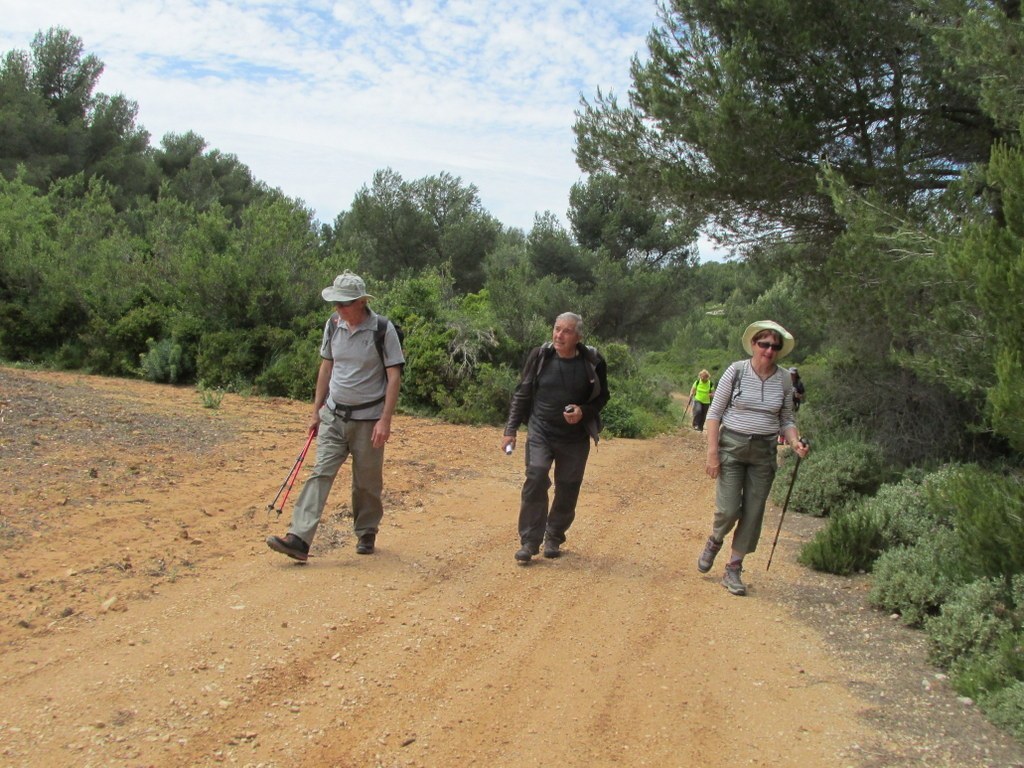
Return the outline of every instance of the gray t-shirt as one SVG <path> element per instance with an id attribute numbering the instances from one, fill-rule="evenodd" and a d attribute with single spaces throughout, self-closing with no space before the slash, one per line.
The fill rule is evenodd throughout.
<path id="1" fill-rule="evenodd" d="M 372 402 L 384 396 L 386 388 L 385 367 L 377 350 L 374 336 L 377 326 L 377 315 L 371 310 L 360 324 L 351 329 L 337 313 L 332 314 L 325 325 L 320 352 L 321 357 L 333 361 L 328 401 L 328 407 L 359 405 Z M 384 338 L 384 361 L 388 367 L 404 364 L 405 360 L 398 337 L 393 325 L 389 321 Z M 373 420 L 379 418 L 383 410 L 383 401 L 375 405 L 360 409 L 353 410 L 351 418 L 357 420 Z"/>

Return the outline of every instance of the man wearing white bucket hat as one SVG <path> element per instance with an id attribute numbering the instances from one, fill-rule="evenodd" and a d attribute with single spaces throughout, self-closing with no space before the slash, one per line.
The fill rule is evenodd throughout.
<path id="1" fill-rule="evenodd" d="M 405 362 L 398 333 L 390 321 L 372 311 L 366 302 L 373 297 L 367 293 L 363 279 L 347 270 L 322 291 L 323 300 L 333 303 L 335 310 L 325 325 L 320 349 L 321 363 L 318 373 L 310 431 L 318 436 L 316 465 L 306 481 L 293 512 L 292 521 L 287 535 L 267 537 L 269 548 L 305 563 L 335 477 L 348 456 L 352 455 L 352 513 L 358 554 L 372 554 L 383 513 L 382 499 L 384 447 L 390 436 L 392 417 L 398 402 L 402 367 Z"/>
<path id="2" fill-rule="evenodd" d="M 728 534 L 734 529 L 730 556 L 722 582 L 732 595 L 746 595 L 746 588 L 741 579 L 743 557 L 755 550 L 760 536 L 766 503 L 777 468 L 776 449 L 777 436 L 782 434 L 790 447 L 803 459 L 810 448 L 800 438 L 793 416 L 793 392 L 789 371 L 776 364 L 795 347 L 795 338 L 784 328 L 770 319 L 750 323 L 742 335 L 742 345 L 751 358 L 733 363 L 723 374 L 706 419 L 707 447 L 706 473 L 717 481 L 716 507 L 711 534 L 698 559 L 698 569 L 702 574 L 709 571 Z"/>

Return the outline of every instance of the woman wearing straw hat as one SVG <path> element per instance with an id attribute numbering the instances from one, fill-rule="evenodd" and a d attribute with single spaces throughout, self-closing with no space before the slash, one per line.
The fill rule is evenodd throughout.
<path id="1" fill-rule="evenodd" d="M 746 595 L 746 588 L 741 579 L 743 557 L 755 550 L 760 536 L 766 502 L 776 471 L 776 439 L 781 433 L 790 447 L 803 459 L 810 449 L 801 441 L 793 416 L 793 392 L 789 371 L 776 363 L 788 355 L 796 345 L 793 336 L 775 321 L 763 320 L 749 324 L 742 336 L 742 344 L 751 359 L 734 362 L 720 378 L 717 395 L 713 400 L 706 419 L 708 441 L 706 471 L 710 478 L 717 479 L 716 506 L 711 533 L 698 559 L 698 569 L 702 574 L 709 571 L 727 535 L 734 529 L 730 554 L 722 582 L 732 595 Z"/>

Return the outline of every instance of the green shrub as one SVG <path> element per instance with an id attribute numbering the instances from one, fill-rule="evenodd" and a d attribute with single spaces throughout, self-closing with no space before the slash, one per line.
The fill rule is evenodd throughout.
<path id="1" fill-rule="evenodd" d="M 196 363 L 198 380 L 206 387 L 226 389 L 230 391 L 243 391 L 249 389 L 263 371 L 268 368 L 277 356 L 288 351 L 297 338 L 292 331 L 266 326 L 232 331 L 218 331 L 205 334 L 202 338 Z"/>
<path id="2" fill-rule="evenodd" d="M 882 485 L 873 496 L 861 496 L 850 501 L 846 508 L 832 514 L 832 518 L 801 551 L 801 562 L 815 569 L 838 574 L 846 574 L 862 570 L 870 570 L 876 558 L 884 551 L 900 545 L 912 545 L 926 537 L 937 527 L 953 528 L 953 514 L 946 505 L 935 501 L 935 492 L 958 477 L 955 467 L 945 467 L 929 474 L 916 473 L 897 482 Z"/>
<path id="3" fill-rule="evenodd" d="M 502 425 L 507 417 L 511 394 L 516 384 L 518 375 L 510 369 L 497 367 L 484 363 L 478 370 L 475 378 L 466 380 L 454 393 L 438 393 L 441 405 L 440 418 L 453 423 Z"/>
<path id="4" fill-rule="evenodd" d="M 152 382 L 176 384 L 181 382 L 191 373 L 184 359 L 181 346 L 168 339 L 162 339 L 158 342 L 148 338 L 147 343 L 148 351 L 140 356 L 140 365 L 142 374 L 145 379 Z"/>
<path id="5" fill-rule="evenodd" d="M 880 523 L 882 530 L 882 546 L 887 549 L 895 546 L 912 544 L 918 541 L 935 527 L 936 521 L 930 510 L 925 491 L 920 482 L 916 482 L 910 479 L 886 484 L 880 487 L 874 496 L 863 498 L 858 505 L 867 514 L 874 516 Z"/>
<path id="6" fill-rule="evenodd" d="M 216 410 L 221 406 L 225 392 L 221 389 L 209 389 L 200 385 L 196 390 L 199 392 L 202 404 L 204 408 Z"/>
<path id="7" fill-rule="evenodd" d="M 641 409 L 633 406 L 626 400 L 617 396 L 613 390 L 612 398 L 602 411 L 601 416 L 607 435 L 629 438 L 640 438 L 648 436 L 655 432 L 652 418 Z"/>
<path id="8" fill-rule="evenodd" d="M 799 562 L 817 570 L 840 575 L 848 575 L 855 572 L 869 570 L 876 559 L 883 550 L 884 538 L 884 522 L 874 510 L 863 506 L 834 514 L 826 526 L 818 531 L 812 540 L 801 548 Z"/>
<path id="9" fill-rule="evenodd" d="M 939 615 L 927 618 L 924 624 L 929 643 L 929 655 L 932 661 L 942 668 L 948 669 L 956 662 L 969 656 L 990 651 L 995 645 L 1000 636 L 1013 628 L 1014 613 L 1004 585 L 996 579 L 979 579 L 959 588 L 941 608 Z M 1016 592 L 1024 596 L 1024 578 L 1018 577 L 1015 581 Z"/>
<path id="10" fill-rule="evenodd" d="M 307 331 L 305 338 L 296 336 L 289 346 L 274 354 L 265 368 L 256 376 L 254 383 L 256 392 L 263 395 L 288 397 L 299 400 L 311 402 L 314 395 L 317 375 L 321 359 L 318 353 L 321 336 L 321 329 L 317 328 Z"/>
<path id="11" fill-rule="evenodd" d="M 883 552 L 875 562 L 869 602 L 883 610 L 900 613 L 905 624 L 919 627 L 927 616 L 937 614 L 940 606 L 946 602 L 959 586 L 969 580 L 962 572 L 958 555 L 959 540 L 955 531 L 945 528 L 937 528 L 912 546 L 900 546 Z"/>
<path id="12" fill-rule="evenodd" d="M 1019 476 L 988 471 L 972 465 L 960 467 L 946 483 L 931 489 L 930 497 L 934 506 L 947 508 L 953 514 L 960 541 L 962 559 L 967 570 L 979 576 L 998 577 L 1008 581 L 1015 574 L 1024 573 L 1024 483 Z"/>
<path id="13" fill-rule="evenodd" d="M 881 450 L 873 444 L 850 440 L 843 441 L 816 448 L 802 464 L 799 477 L 793 487 L 789 509 L 815 516 L 826 516 L 840 510 L 861 496 L 873 494 L 891 475 Z M 792 473 L 784 469 L 778 475 L 771 494 L 775 502 L 782 505 L 789 487 L 789 479 Z M 792 463 L 794 454 L 786 458 L 786 464 Z"/>
<path id="14" fill-rule="evenodd" d="M 679 423 L 681 416 L 678 407 L 674 406 L 671 394 L 674 387 L 671 382 L 639 364 L 632 350 L 624 344 L 613 343 L 599 346 L 608 366 L 608 378 L 611 397 L 601 414 L 607 435 L 631 438 L 646 438 L 675 428 Z"/>
<path id="15" fill-rule="evenodd" d="M 1024 682 L 1017 680 L 1006 687 L 990 695 L 982 697 L 979 703 L 980 708 L 994 724 L 1006 730 L 1019 740 L 1024 742 Z"/>
<path id="16" fill-rule="evenodd" d="M 950 679 L 957 691 L 978 701 L 983 707 L 986 698 L 1009 686 L 1024 680 L 1024 632 L 1017 630 L 1003 632 L 995 640 L 992 647 L 960 658 L 950 667 Z"/>

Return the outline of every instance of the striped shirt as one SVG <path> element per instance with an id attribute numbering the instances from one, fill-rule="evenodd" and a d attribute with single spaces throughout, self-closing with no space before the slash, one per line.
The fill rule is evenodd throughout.
<path id="1" fill-rule="evenodd" d="M 794 425 L 792 389 L 784 385 L 784 377 L 789 377 L 788 371 L 780 367 L 765 380 L 761 379 L 747 360 L 732 363 L 720 379 L 716 397 L 712 401 L 707 420 L 718 420 L 723 427 L 738 433 L 749 435 L 775 435 Z M 736 376 L 740 377 L 738 386 L 734 386 Z"/>

